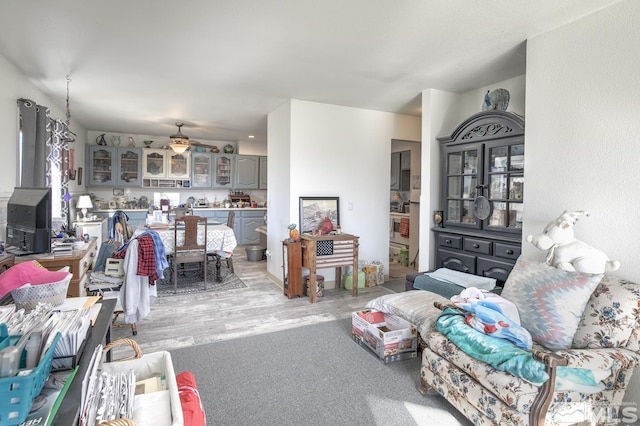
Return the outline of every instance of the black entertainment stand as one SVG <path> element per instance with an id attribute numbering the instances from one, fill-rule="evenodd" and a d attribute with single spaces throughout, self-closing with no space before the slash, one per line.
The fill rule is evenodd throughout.
<path id="1" fill-rule="evenodd" d="M 58 410 L 52 422 L 53 425 L 75 425 L 78 423 L 83 380 L 93 353 L 99 344 L 108 344 L 111 339 L 111 323 L 116 302 L 116 298 L 98 301 L 102 306 L 91 332 L 89 339 L 86 344 L 79 363 L 78 369 Z M 109 360 L 110 353 L 107 353 L 107 360 Z"/>

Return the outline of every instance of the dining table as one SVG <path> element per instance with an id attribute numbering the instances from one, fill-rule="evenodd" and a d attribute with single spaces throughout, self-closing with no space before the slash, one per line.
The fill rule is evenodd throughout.
<path id="1" fill-rule="evenodd" d="M 207 253 L 214 254 L 223 252 L 230 256 L 237 245 L 236 238 L 233 229 L 222 223 L 215 221 L 207 221 Z M 146 225 L 142 224 L 137 227 L 133 235 L 135 237 L 146 231 L 154 231 L 159 235 L 164 247 L 166 256 L 172 255 L 174 250 L 174 228 L 173 224 L 168 223 L 166 224 L 156 224 Z M 177 235 L 178 245 L 184 244 L 184 230 L 179 227 Z M 204 226 L 198 226 L 198 241 L 201 245 L 204 240 Z"/>

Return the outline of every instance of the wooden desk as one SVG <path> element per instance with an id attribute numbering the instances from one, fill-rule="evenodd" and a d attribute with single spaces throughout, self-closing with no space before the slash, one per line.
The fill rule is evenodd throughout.
<path id="1" fill-rule="evenodd" d="M 98 301 L 102 306 L 81 357 L 76 374 L 71 383 L 52 422 L 53 425 L 75 425 L 78 423 L 83 380 L 88 368 L 88 364 L 95 349 L 100 344 L 108 344 L 111 339 L 111 322 L 116 302 L 116 298 Z"/>
<path id="2" fill-rule="evenodd" d="M 15 256 L 13 254 L 5 253 L 1 255 L 0 256 L 0 273 L 4 272 L 7 269 L 14 265 L 15 260 Z"/>
<path id="3" fill-rule="evenodd" d="M 328 268 L 335 268 L 336 274 L 336 288 L 342 288 L 342 266 L 353 266 L 353 283 L 352 296 L 357 296 L 358 282 L 358 255 L 359 237 L 349 234 L 328 235 L 314 236 L 304 234 L 300 236 L 302 245 L 302 266 L 308 268 L 310 273 L 308 294 L 311 303 L 315 303 L 317 286 L 316 275 L 317 269 Z"/>
<path id="4" fill-rule="evenodd" d="M 55 271 L 69 265 L 73 277 L 69 285 L 67 297 L 77 297 L 86 296 L 86 285 L 88 282 L 88 276 L 87 271 L 92 268 L 96 260 L 98 247 L 95 238 L 92 238 L 87 249 L 83 250 L 74 250 L 72 256 L 60 256 L 56 257 L 52 254 L 48 253 L 23 256 L 15 256 L 15 264 L 27 261 L 36 260 L 43 266 L 49 270 Z"/>

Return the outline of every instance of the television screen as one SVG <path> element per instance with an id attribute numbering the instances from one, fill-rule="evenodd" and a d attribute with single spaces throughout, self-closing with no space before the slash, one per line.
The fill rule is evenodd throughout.
<path id="1" fill-rule="evenodd" d="M 19 255 L 37 253 L 50 253 L 52 212 L 51 188 L 38 188 L 16 187 L 7 204 L 7 217 L 6 244 L 13 247 L 8 248 L 8 252 Z"/>

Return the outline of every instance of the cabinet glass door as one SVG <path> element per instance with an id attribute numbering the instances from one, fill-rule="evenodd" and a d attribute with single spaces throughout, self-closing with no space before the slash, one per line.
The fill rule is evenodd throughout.
<path id="1" fill-rule="evenodd" d="M 188 179 L 190 176 L 190 152 L 186 152 L 181 154 L 174 153 L 171 150 L 169 155 L 168 172 L 168 177 L 173 178 Z"/>
<path id="2" fill-rule="evenodd" d="M 493 210 L 487 224 L 489 228 L 507 231 L 520 232 L 522 225 L 523 199 L 524 193 L 524 145 L 522 141 L 507 145 L 498 145 L 492 144 L 487 147 L 487 163 L 485 167 L 487 171 L 488 197 L 493 206 Z"/>
<path id="3" fill-rule="evenodd" d="M 198 152 L 192 154 L 192 177 L 191 179 L 192 187 L 197 188 L 209 188 L 212 186 L 211 173 L 211 164 L 212 158 L 211 154 L 205 153 L 196 153 Z"/>
<path id="4" fill-rule="evenodd" d="M 114 186 L 114 173 L 116 169 L 116 164 L 115 147 L 99 146 L 89 146 L 89 150 L 88 152 L 90 169 L 88 179 L 88 186 L 106 186 Z"/>
<path id="5" fill-rule="evenodd" d="M 233 157 L 230 155 L 222 155 L 220 154 L 215 156 L 214 179 L 214 187 L 231 187 L 232 179 L 232 171 Z"/>
<path id="6" fill-rule="evenodd" d="M 446 184 L 445 221 L 450 224 L 460 225 L 472 227 L 480 227 L 480 221 L 475 217 L 474 202 L 475 198 L 479 195 L 478 190 L 479 178 L 481 171 L 479 168 L 479 147 L 476 145 L 472 145 L 463 150 L 450 151 L 446 153 Z"/>
<path id="7" fill-rule="evenodd" d="M 142 182 L 141 163 L 141 148 L 117 148 L 118 162 L 118 186 L 140 186 Z"/>
<path id="8" fill-rule="evenodd" d="M 162 178 L 166 177 L 165 157 L 168 155 L 168 150 L 156 149 L 143 149 L 143 159 L 142 163 L 143 169 L 143 176 L 146 178 Z"/>

